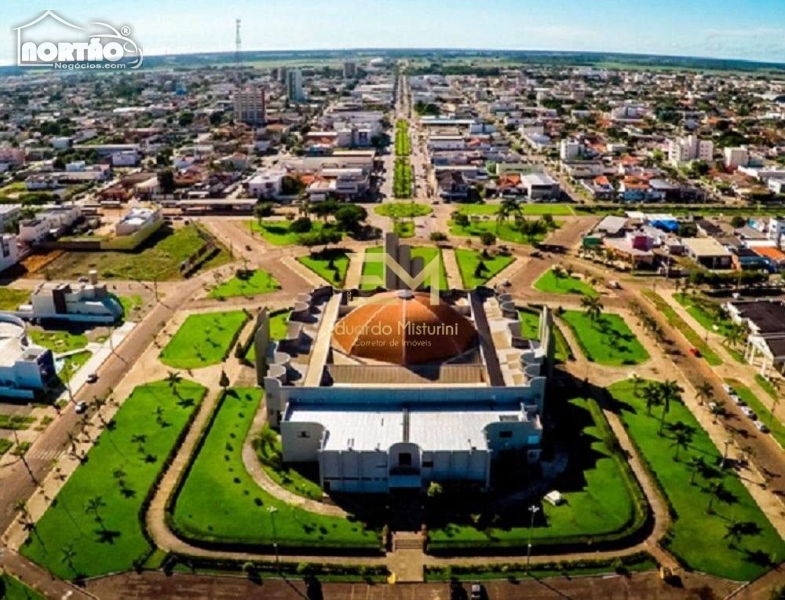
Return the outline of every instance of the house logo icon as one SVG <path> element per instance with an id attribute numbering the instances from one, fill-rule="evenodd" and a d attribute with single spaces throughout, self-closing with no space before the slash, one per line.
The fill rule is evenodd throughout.
<path id="1" fill-rule="evenodd" d="M 130 36 L 130 27 L 124 26 L 118 29 L 109 24 L 101 22 L 93 22 L 85 26 L 76 25 L 61 17 L 51 10 L 47 10 L 32 21 L 12 29 L 16 33 L 17 51 L 17 65 L 21 67 L 46 67 L 60 69 L 138 69 L 143 61 L 143 50 Z"/>

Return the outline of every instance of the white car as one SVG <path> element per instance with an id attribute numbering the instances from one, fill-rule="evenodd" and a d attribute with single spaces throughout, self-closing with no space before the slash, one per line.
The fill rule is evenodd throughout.
<path id="1" fill-rule="evenodd" d="M 769 431 L 768 427 L 761 421 L 757 419 L 754 423 L 755 426 L 760 432 L 764 433 L 768 433 Z"/>
<path id="2" fill-rule="evenodd" d="M 727 394 L 731 395 L 735 394 L 735 391 L 734 390 L 731 386 L 727 384 L 723 384 L 722 387 L 723 389 Z"/>
<path id="3" fill-rule="evenodd" d="M 78 402 L 75 406 L 75 412 L 78 414 L 82 414 L 86 412 L 88 408 L 88 406 L 86 402 L 82 401 Z"/>
<path id="4" fill-rule="evenodd" d="M 735 404 L 742 407 L 746 406 L 746 402 L 740 397 L 736 394 L 730 394 L 731 399 L 732 399 Z"/>

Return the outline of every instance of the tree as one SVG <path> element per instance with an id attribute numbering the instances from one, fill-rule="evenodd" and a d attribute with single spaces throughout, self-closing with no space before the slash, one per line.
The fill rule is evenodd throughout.
<path id="1" fill-rule="evenodd" d="M 462 228 L 469 227 L 470 223 L 470 219 L 468 215 L 459 211 L 452 212 L 452 217 L 454 224 L 458 227 Z"/>
<path id="2" fill-rule="evenodd" d="M 662 435 L 666 415 L 669 411 L 671 401 L 681 401 L 681 395 L 684 391 L 675 380 L 668 380 L 657 385 L 660 387 L 662 402 L 663 400 L 663 409 L 661 414 L 660 423 L 658 434 Z"/>
<path id="3" fill-rule="evenodd" d="M 709 502 L 707 506 L 706 512 L 710 515 L 713 511 L 713 503 L 715 499 L 718 499 L 726 494 L 727 494 L 727 490 L 722 482 L 718 481 L 719 482 L 711 482 L 708 487 L 708 489 L 710 496 Z"/>
<path id="4" fill-rule="evenodd" d="M 293 233 L 306 233 L 311 231 L 313 226 L 311 219 L 307 217 L 301 217 L 296 219 L 290 224 L 289 231 Z"/>
<path id="5" fill-rule="evenodd" d="M 729 548 L 734 549 L 740 541 L 747 528 L 746 524 L 734 519 L 725 524 L 726 532 L 723 538 L 729 540 Z"/>
<path id="6" fill-rule="evenodd" d="M 85 513 L 94 515 L 96 521 L 103 529 L 103 521 L 100 513 L 101 509 L 106 507 L 106 504 L 100 495 L 89 498 L 85 507 Z"/>
<path id="7" fill-rule="evenodd" d="M 640 388 L 643 384 L 645 380 L 636 373 L 632 375 L 631 379 L 633 386 L 633 392 L 636 397 L 640 397 Z"/>
<path id="8" fill-rule="evenodd" d="M 268 217 L 273 216 L 274 212 L 274 204 L 270 202 L 261 202 L 256 204 L 254 211 L 255 217 L 260 221 L 264 218 Z"/>
<path id="9" fill-rule="evenodd" d="M 658 406 L 662 403 L 661 390 L 659 384 L 656 382 L 651 382 L 643 389 L 643 398 L 646 406 L 647 416 L 651 416 L 652 407 Z"/>
<path id="10" fill-rule="evenodd" d="M 180 114 L 178 119 L 178 123 L 180 127 L 188 127 L 193 123 L 194 119 L 194 114 L 190 111 L 185 111 Z"/>
<path id="11" fill-rule="evenodd" d="M 701 405 L 705 402 L 709 402 L 713 397 L 713 388 L 708 381 L 704 381 L 696 387 L 696 396 L 699 400 Z"/>
<path id="12" fill-rule="evenodd" d="M 497 213 L 496 224 L 496 230 L 498 234 L 500 226 L 506 222 L 512 216 L 521 216 L 522 214 L 520 206 L 517 200 L 513 198 L 506 198 L 502 200 Z"/>
<path id="13" fill-rule="evenodd" d="M 730 348 L 735 348 L 745 339 L 747 332 L 744 326 L 735 323 L 726 328 L 724 338 L 722 343 Z"/>
<path id="14" fill-rule="evenodd" d="M 306 187 L 300 179 L 287 175 L 282 178 L 281 183 L 281 194 L 285 196 L 295 196 L 300 194 Z"/>
<path id="15" fill-rule="evenodd" d="M 170 389 L 176 390 L 177 386 L 182 382 L 182 377 L 179 373 L 172 371 L 168 371 L 165 379 Z"/>
<path id="16" fill-rule="evenodd" d="M 61 549 L 61 562 L 69 567 L 73 571 L 71 572 L 77 573 L 73 563 L 74 558 L 76 558 L 76 553 L 73 547 L 73 544 L 68 544 Z"/>
<path id="17" fill-rule="evenodd" d="M 493 245 L 496 241 L 496 237 L 493 233 L 489 232 L 482 232 L 479 237 L 482 244 L 487 247 Z"/>
<path id="18" fill-rule="evenodd" d="M 343 230 L 353 232 L 358 230 L 361 223 L 367 219 L 368 215 L 367 210 L 361 206 L 354 204 L 348 204 L 339 208 L 335 211 L 334 215 L 337 223 Z"/>
<path id="19" fill-rule="evenodd" d="M 682 449 L 687 451 L 693 438 L 693 433 L 692 428 L 685 426 L 678 422 L 679 427 L 674 427 L 674 438 L 671 446 L 675 447 L 676 451 L 673 459 L 678 462 L 679 458 L 679 451 Z"/>
<path id="20" fill-rule="evenodd" d="M 724 412 L 724 401 L 716 400 L 710 408 L 710 411 L 713 416 L 712 422 L 716 424 L 718 416 L 722 415 Z"/>
<path id="21" fill-rule="evenodd" d="M 688 468 L 691 472 L 690 485 L 694 485 L 695 478 L 698 473 L 703 473 L 706 469 L 707 465 L 705 461 L 702 456 L 692 455 L 690 459 L 687 464 Z"/>
<path id="22" fill-rule="evenodd" d="M 736 215 L 731 219 L 731 223 L 732 227 L 736 228 L 740 228 L 745 226 L 747 224 L 747 220 L 744 216 Z"/>
<path id="23" fill-rule="evenodd" d="M 584 313 L 589 319 L 594 327 L 596 323 L 601 317 L 604 306 L 598 297 L 590 296 L 584 296 L 581 301 L 581 305 Z"/>
<path id="24" fill-rule="evenodd" d="M 431 482 L 427 490 L 427 497 L 431 499 L 436 499 L 442 496 L 444 491 L 443 487 L 440 483 L 436 482 Z"/>
<path id="25" fill-rule="evenodd" d="M 224 393 L 231 383 L 228 376 L 224 370 L 222 370 L 221 373 L 219 380 L 219 385 L 224 391 Z"/>
<path id="26" fill-rule="evenodd" d="M 158 173 L 158 181 L 160 189 L 163 195 L 167 195 L 172 194 L 175 188 L 174 172 L 170 169 L 166 169 Z"/>

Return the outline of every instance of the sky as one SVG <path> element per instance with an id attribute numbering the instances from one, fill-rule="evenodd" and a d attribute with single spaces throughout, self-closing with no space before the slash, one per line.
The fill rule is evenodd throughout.
<path id="1" fill-rule="evenodd" d="M 13 64 L 16 59 L 16 33 L 11 29 L 29 23 L 49 8 L 71 23 L 83 25 L 96 20 L 131 29 L 130 37 L 143 49 L 145 55 L 233 51 L 235 19 L 242 18 L 242 50 L 346 49 L 351 48 L 454 48 L 595 51 L 680 55 L 785 62 L 785 0 L 311 0 L 223 0 L 219 2 L 201 2 L 197 0 L 82 0 L 78 1 L 0 0 L 0 64 Z"/>

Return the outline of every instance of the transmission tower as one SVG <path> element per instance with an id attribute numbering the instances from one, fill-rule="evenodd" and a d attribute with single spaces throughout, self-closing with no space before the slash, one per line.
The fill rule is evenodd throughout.
<path id="1" fill-rule="evenodd" d="M 235 63 L 238 70 L 242 65 L 241 40 L 241 19 L 235 19 Z"/>

